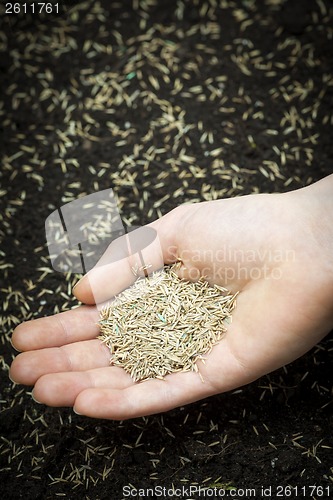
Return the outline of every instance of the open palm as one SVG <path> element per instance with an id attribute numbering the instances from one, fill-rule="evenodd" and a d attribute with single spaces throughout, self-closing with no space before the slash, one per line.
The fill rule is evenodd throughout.
<path id="1" fill-rule="evenodd" d="M 203 380 L 194 372 L 170 374 L 163 380 L 149 380 L 136 384 L 122 368 L 110 365 L 109 349 L 96 338 L 99 332 L 97 324 L 99 314 L 94 302 L 92 284 L 99 289 L 101 298 L 107 300 L 131 284 L 134 278 L 128 258 L 94 269 L 80 281 L 74 292 L 78 299 L 87 304 L 67 312 L 21 324 L 13 333 L 12 341 L 15 348 L 23 352 L 16 357 L 11 368 L 11 377 L 15 382 L 34 386 L 33 394 L 37 401 L 52 406 L 73 406 L 77 413 L 98 418 L 125 419 L 164 411 L 244 385 L 302 355 L 329 332 L 333 324 L 332 301 L 333 266 L 329 261 L 329 249 L 322 245 L 321 229 L 316 222 L 316 210 L 309 202 L 316 193 L 306 189 L 286 194 L 258 195 L 181 206 L 150 225 L 157 231 L 165 263 L 182 260 L 179 276 L 193 280 L 203 275 L 210 281 L 225 286 L 234 292 L 240 290 L 232 323 L 223 339 L 214 348 L 204 363 L 197 362 Z M 153 248 L 144 260 L 154 263 L 156 259 Z M 110 245 L 108 253 L 117 252 L 117 241 Z M 321 259 L 316 258 L 321 251 Z"/>

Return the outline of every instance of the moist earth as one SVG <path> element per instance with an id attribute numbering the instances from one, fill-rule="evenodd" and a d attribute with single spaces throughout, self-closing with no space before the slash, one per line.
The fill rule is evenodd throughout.
<path id="1" fill-rule="evenodd" d="M 256 488 L 256 498 L 328 498 L 333 491 L 332 434 L 332 333 L 303 357 L 245 387 L 158 415 L 121 422 L 89 419 L 74 414 L 71 408 L 50 408 L 34 403 L 30 396 L 31 389 L 11 384 L 7 371 L 15 353 L 9 342 L 13 328 L 23 321 L 56 313 L 78 305 L 70 292 L 79 275 L 53 271 L 48 255 L 43 224 L 51 211 L 82 196 L 108 188 L 114 189 L 125 225 L 141 225 L 156 219 L 179 204 L 261 192 L 283 192 L 301 187 L 332 173 L 333 21 L 332 3 L 328 0 L 290 1 L 170 0 L 58 2 L 59 12 L 32 12 L 27 2 L 27 12 L 5 14 L 6 3 L 1 3 L 0 52 L 0 119 L 2 162 L 0 181 L 1 356 L 0 475 L 3 499 L 118 499 L 130 494 L 124 487 L 132 485 L 131 496 L 158 498 L 158 490 L 150 493 L 138 489 L 166 487 L 164 498 L 173 498 L 171 488 L 184 488 L 181 498 L 201 498 L 190 486 L 229 492 L 231 487 L 239 489 L 235 498 L 250 498 L 250 488 Z"/>

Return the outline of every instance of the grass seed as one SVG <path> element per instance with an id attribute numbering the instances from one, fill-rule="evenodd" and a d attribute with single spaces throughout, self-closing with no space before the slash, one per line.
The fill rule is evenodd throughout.
<path id="1" fill-rule="evenodd" d="M 98 338 L 109 347 L 111 354 L 111 364 L 122 367 L 136 382 L 152 378 L 162 378 L 168 374 L 183 371 L 199 371 L 196 362 L 211 351 L 212 347 L 219 342 L 226 331 L 225 320 L 230 320 L 232 312 L 236 304 L 236 294 L 231 294 L 225 289 L 217 285 L 211 286 L 202 278 L 196 282 L 190 282 L 179 278 L 176 272 L 181 263 L 176 263 L 152 274 L 148 279 L 140 278 L 129 288 L 120 294 L 101 311 L 99 324 L 101 333 Z"/>

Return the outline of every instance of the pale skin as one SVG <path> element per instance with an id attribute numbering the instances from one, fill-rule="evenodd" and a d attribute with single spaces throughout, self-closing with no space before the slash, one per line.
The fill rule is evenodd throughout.
<path id="1" fill-rule="evenodd" d="M 254 195 L 181 206 L 151 224 L 157 232 L 165 264 L 180 259 L 184 262 L 178 274 L 193 280 L 204 274 L 208 280 L 240 292 L 232 322 L 224 338 L 215 346 L 204 364 L 199 360 L 198 365 L 203 380 L 194 372 L 170 374 L 163 380 L 150 380 L 135 384 L 122 368 L 110 366 L 110 352 L 96 337 L 99 332 L 97 324 L 99 314 L 94 302 L 91 284 L 100 291 L 100 298 L 107 300 L 134 282 L 133 259 L 118 260 L 88 273 L 75 288 L 74 295 L 85 304 L 70 311 L 24 323 L 16 328 L 12 337 L 13 346 L 21 352 L 12 363 L 10 377 L 16 383 L 34 386 L 33 396 L 36 401 L 51 406 L 70 406 L 76 412 L 90 417 L 121 420 L 162 412 L 220 393 L 242 386 L 300 357 L 322 339 L 333 327 L 333 174 L 310 186 L 286 194 Z M 154 245 L 145 253 L 145 260 L 156 264 L 156 249 Z M 109 246 L 108 255 L 117 254 L 117 242 Z"/>

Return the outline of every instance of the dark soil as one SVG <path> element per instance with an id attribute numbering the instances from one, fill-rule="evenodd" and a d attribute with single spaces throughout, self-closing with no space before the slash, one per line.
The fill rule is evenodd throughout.
<path id="1" fill-rule="evenodd" d="M 112 187 L 118 197 L 123 219 L 129 224 L 145 224 L 183 202 L 207 200 L 259 192 L 280 192 L 298 188 L 332 173 L 333 9 L 330 0 L 288 1 L 171 0 L 91 1 L 80 2 L 58 2 L 59 14 L 31 12 L 5 15 L 5 2 L 1 2 L 0 57 L 1 90 L 0 99 L 2 165 L 0 175 L 0 258 L 2 303 L 1 356 L 0 471 L 1 497 L 8 499 L 121 499 L 128 493 L 123 487 L 130 484 L 135 488 L 185 488 L 177 498 L 201 498 L 193 487 L 224 489 L 241 488 L 233 498 L 327 498 L 333 490 L 332 429 L 332 334 L 299 360 L 241 389 L 160 415 L 123 422 L 92 420 L 75 415 L 71 409 L 46 408 L 33 402 L 28 389 L 10 383 L 7 370 L 15 354 L 10 344 L 11 331 L 20 322 L 76 306 L 69 290 L 78 277 L 53 272 L 46 247 L 44 221 L 55 208 L 86 194 Z M 136 493 L 142 497 L 158 498 L 159 490 Z M 170 489 L 163 498 L 173 498 Z"/>

